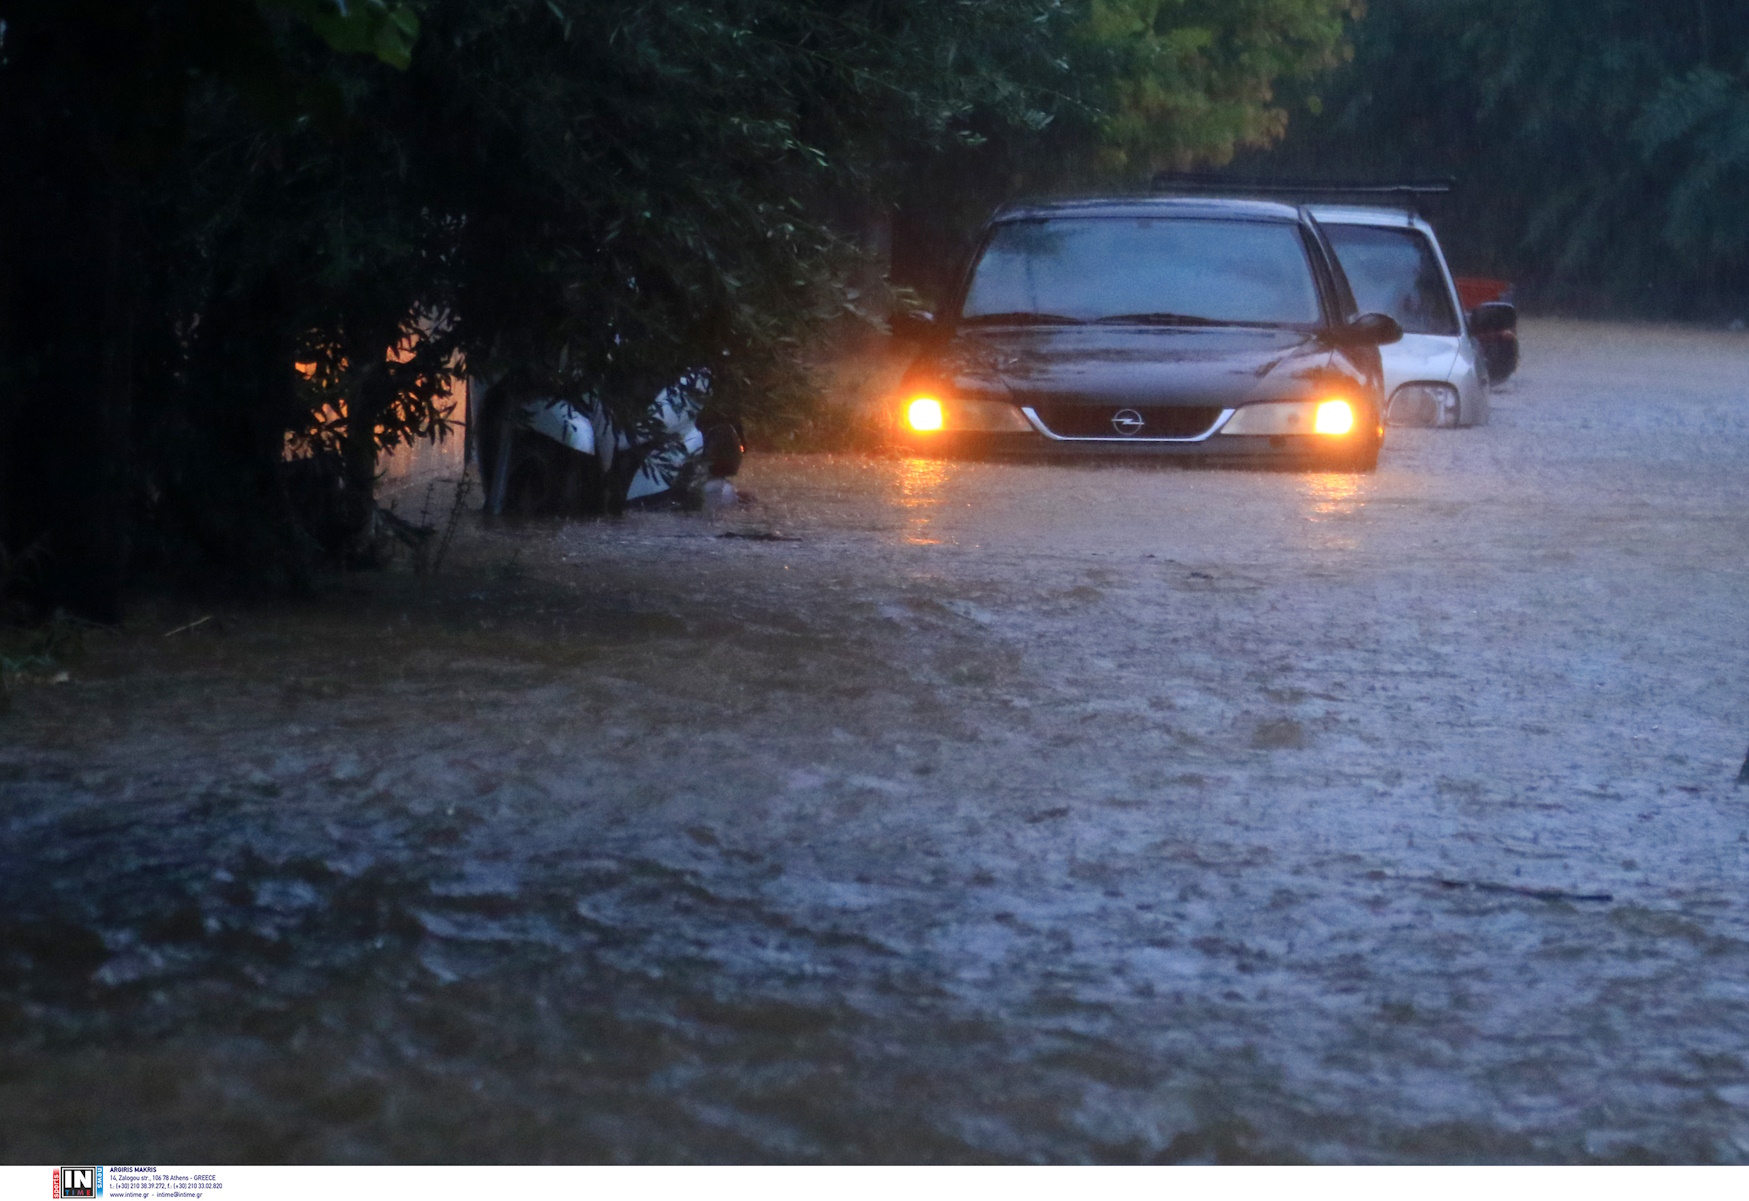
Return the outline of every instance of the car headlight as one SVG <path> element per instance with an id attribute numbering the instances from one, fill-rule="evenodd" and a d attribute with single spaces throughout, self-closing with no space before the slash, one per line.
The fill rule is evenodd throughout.
<path id="1" fill-rule="evenodd" d="M 1031 427 L 1015 405 L 1007 402 L 959 397 L 943 399 L 936 394 L 914 394 L 903 404 L 904 425 L 907 430 L 920 433 L 951 432 L 1018 433 L 1031 432 Z"/>
<path id="2" fill-rule="evenodd" d="M 1356 409 L 1352 402 L 1337 397 L 1319 401 L 1253 403 L 1241 407 L 1220 431 L 1224 434 L 1263 436 L 1311 435 L 1340 436 L 1353 432 L 1357 425 Z"/>
<path id="3" fill-rule="evenodd" d="M 1402 426 L 1437 427 L 1453 427 L 1458 424 L 1459 396 L 1456 388 L 1448 384 L 1432 382 L 1412 382 L 1400 386 L 1392 396 L 1387 411 L 1387 419 L 1390 424 Z"/>
<path id="4" fill-rule="evenodd" d="M 1341 399 L 1330 399 L 1318 403 L 1314 423 L 1314 430 L 1316 434 L 1337 436 L 1349 434 L 1355 428 L 1355 420 L 1353 408 L 1348 401 Z"/>

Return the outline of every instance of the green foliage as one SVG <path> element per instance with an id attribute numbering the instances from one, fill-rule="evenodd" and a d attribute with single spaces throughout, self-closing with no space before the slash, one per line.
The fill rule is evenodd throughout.
<path id="1" fill-rule="evenodd" d="M 62 611 L 56 611 L 48 620 L 34 625 L 21 625 L 0 621 L 0 717 L 6 716 L 11 709 L 10 682 L 36 677 L 50 682 L 65 681 L 67 677 L 66 666 L 76 662 L 84 653 L 86 626 Z"/>
<path id="2" fill-rule="evenodd" d="M 1749 72 L 1730 73 L 1700 66 L 1681 78 L 1667 81 L 1657 95 L 1636 115 L 1631 138 L 1649 170 L 1672 181 L 1664 207 L 1663 241 L 1690 260 L 1719 260 L 1742 265 L 1749 255 L 1749 109 Z"/>
<path id="3" fill-rule="evenodd" d="M 420 27 L 418 14 L 406 3 L 389 4 L 386 0 L 305 0 L 265 0 L 266 4 L 294 13 L 305 21 L 329 46 L 338 51 L 371 54 L 392 66 L 403 69 L 409 65 Z"/>
<path id="4" fill-rule="evenodd" d="M 1225 162 L 1238 150 L 1266 145 L 1278 136 L 1299 96 L 1277 97 L 1284 85 L 1301 92 L 1346 57 L 1345 22 L 1358 8 L 1354 0 L 1089 0 L 1054 12 L 1051 38 L 1022 37 L 1001 45 L 1009 76 L 1034 81 L 1032 106 L 1023 119 L 1001 124 L 970 116 L 966 144 L 947 155 L 905 156 L 899 182 L 894 245 L 894 275 L 932 300 L 948 290 L 971 234 L 994 205 L 1018 196 L 1099 190 L 1140 190 L 1158 168 Z"/>
<path id="5" fill-rule="evenodd" d="M 1237 149 L 1267 146 L 1284 132 L 1289 113 L 1275 98 L 1280 83 L 1313 81 L 1342 61 L 1346 49 L 1344 19 L 1359 15 L 1359 0 L 1242 0 L 1094 0 L 1079 39 L 1079 56 L 1089 67 L 1082 75 L 1102 82 L 1107 91 L 1099 123 L 1106 166 L 1142 176 L 1164 167 L 1186 168 L 1200 162 L 1225 162 Z"/>
<path id="6" fill-rule="evenodd" d="M 867 238 L 887 210 L 924 211 L 949 241 L 1016 189 L 1140 178 L 1157 164 L 1219 158 L 1273 137 L 1284 121 L 1276 81 L 1309 79 L 1341 56 L 1342 0 L 223 0 L 0 0 L 0 149 L 14 169 L 12 195 L 0 199 L 0 458 L 0 539 L 21 546 L 45 538 L 50 564 L 104 562 L 100 580 L 64 581 L 44 599 L 117 586 L 119 562 L 216 563 L 245 578 L 295 584 L 316 540 L 339 544 L 368 526 L 377 451 L 447 430 L 446 396 L 458 370 L 509 395 L 597 396 L 624 429 L 649 423 L 655 393 L 690 373 L 709 375 L 718 403 L 757 411 L 790 390 L 796 360 L 829 326 L 871 318 L 885 288 Z M 67 272 L 51 250 L 84 247 Z M 83 496 L 74 529 L 56 516 Z M 313 458 L 287 468 L 287 443 Z"/>
<path id="7" fill-rule="evenodd" d="M 1259 160 L 1289 170 L 1371 175 L 1453 173 L 1460 178 L 1461 194 L 1444 219 L 1449 241 L 1471 267 L 1514 274 L 1548 300 L 1581 306 L 1698 313 L 1746 291 L 1743 271 L 1749 262 L 1749 87 L 1749 10 L 1734 0 L 1691 0 L 1679 6 L 1649 6 L 1634 0 L 1370 0 L 1368 17 L 1355 28 L 1355 61 L 1327 83 L 1324 115 L 1295 126 L 1280 154 Z"/>

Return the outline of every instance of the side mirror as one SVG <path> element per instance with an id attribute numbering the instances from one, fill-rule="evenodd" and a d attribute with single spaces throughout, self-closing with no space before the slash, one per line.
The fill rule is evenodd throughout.
<path id="1" fill-rule="evenodd" d="M 891 335 L 894 339 L 904 341 L 922 341 L 927 339 L 934 333 L 936 328 L 933 315 L 927 311 L 917 311 L 911 312 L 895 311 L 889 318 L 889 327 Z"/>
<path id="2" fill-rule="evenodd" d="M 1517 330 L 1517 313 L 1514 305 L 1503 302 L 1488 302 L 1478 306 L 1468 314 L 1468 321 L 1471 332 L 1478 336 L 1497 335 Z"/>
<path id="3" fill-rule="evenodd" d="M 1398 342 L 1403 336 L 1403 330 L 1399 322 L 1387 314 L 1374 312 L 1359 315 L 1342 326 L 1331 329 L 1325 336 L 1332 345 L 1346 347 L 1377 347 Z"/>

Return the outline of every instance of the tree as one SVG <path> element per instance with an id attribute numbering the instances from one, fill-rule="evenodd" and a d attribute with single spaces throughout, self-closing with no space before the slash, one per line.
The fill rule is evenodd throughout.
<path id="1" fill-rule="evenodd" d="M 1315 82 L 1343 61 L 1346 49 L 1344 19 L 1360 15 L 1359 0 L 1312 4 L 1297 0 L 1094 0 L 1080 39 L 1086 77 L 1099 82 L 1105 95 L 1095 95 L 1104 165 L 1141 180 L 1160 169 L 1226 162 L 1239 149 L 1269 146 L 1285 132 L 1289 114 L 1276 95 L 1281 85 Z"/>
<path id="2" fill-rule="evenodd" d="M 859 220 L 937 182 L 963 202 L 937 206 L 958 231 L 992 199 L 1040 181 L 1136 179 L 1157 162 L 1221 157 L 1280 130 L 1275 80 L 1311 76 L 1338 56 L 1345 0 L 415 0 L 1 0 L 0 149 L 17 171 L 0 209 L 0 456 L 0 544 L 42 548 L 35 599 L 108 620 L 131 563 L 188 564 L 277 587 L 296 587 L 316 557 L 317 536 L 285 458 L 288 440 L 317 456 L 321 502 L 343 541 L 370 518 L 377 451 L 445 428 L 442 394 L 457 369 L 522 395 L 600 396 L 623 429 L 648 422 L 654 393 L 687 372 L 706 372 L 723 404 L 766 394 L 819 328 L 858 312 Z"/>
<path id="3" fill-rule="evenodd" d="M 388 61 L 403 61 L 418 26 L 408 9 L 378 0 L 358 0 L 349 8 L 337 0 L 238 0 L 7 0 L 0 8 L 0 160 L 8 164 L 9 186 L 0 193 L 0 541 L 43 565 L 31 582 L 37 601 L 104 621 L 117 618 L 128 555 L 135 487 L 134 402 L 142 368 L 177 369 L 160 355 L 168 315 L 152 289 L 163 262 L 152 253 L 168 234 L 153 218 L 154 195 L 185 143 L 190 96 L 203 85 L 222 82 L 268 121 L 283 121 L 312 104 L 320 82 L 297 73 L 282 49 L 291 24 L 342 48 L 359 46 Z"/>
<path id="4" fill-rule="evenodd" d="M 1347 58 L 1347 22 L 1360 12 L 1359 0 L 1094 0 L 1069 12 L 1059 35 L 1043 47 L 1047 56 L 1018 72 L 1039 81 L 1028 119 L 1003 123 L 970 122 L 967 141 L 956 154 L 913 156 L 897 179 L 896 273 L 902 281 L 937 296 L 947 289 L 970 236 L 994 205 L 1017 196 L 1079 191 L 1144 189 L 1157 169 L 1226 163 L 1239 151 L 1272 145 L 1287 127 L 1289 107 L 1302 101 L 1280 92 L 1312 85 Z"/>
<path id="5" fill-rule="evenodd" d="M 1741 215 L 1749 206 L 1749 9 L 1726 0 L 1693 0 L 1660 8 L 1625 0 L 1371 0 L 1367 18 L 1354 29 L 1354 62 L 1324 84 L 1325 112 L 1296 126 L 1280 150 L 1253 163 L 1294 173 L 1458 175 L 1461 194 L 1443 215 L 1448 244 L 1462 262 L 1518 277 L 1531 293 L 1556 303 L 1696 314 L 1744 293 L 1749 236 Z"/>

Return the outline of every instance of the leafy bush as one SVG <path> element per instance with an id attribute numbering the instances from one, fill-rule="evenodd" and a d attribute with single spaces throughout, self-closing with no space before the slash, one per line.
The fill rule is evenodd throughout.
<path id="1" fill-rule="evenodd" d="M 1281 130 L 1276 80 L 1309 77 L 1339 58 L 1345 0 L 279 0 L 0 0 L 0 149 L 10 173 L 0 204 L 0 542 L 45 547 L 36 602 L 111 620 L 128 573 L 145 565 L 223 573 L 254 586 L 298 588 L 318 553 L 282 469 L 287 453 L 322 456 L 324 522 L 368 530 L 378 451 L 448 429 L 447 397 L 459 371 L 510 394 L 601 397 L 623 429 L 648 422 L 655 392 L 688 371 L 708 371 L 721 404 L 744 407 L 783 393 L 795 361 L 826 326 L 869 319 L 885 301 L 874 231 L 897 208 L 951 244 L 995 200 L 1023 188 L 1142 177 L 1158 162 L 1222 157 Z"/>

